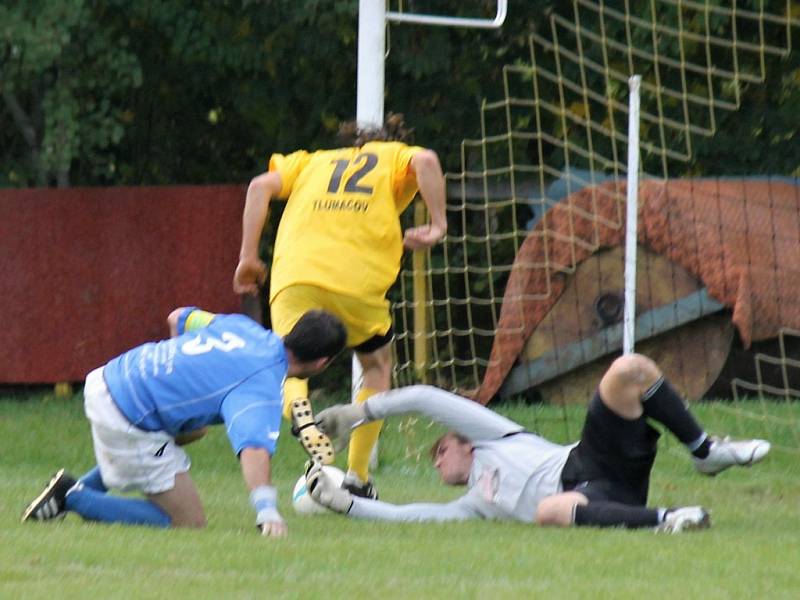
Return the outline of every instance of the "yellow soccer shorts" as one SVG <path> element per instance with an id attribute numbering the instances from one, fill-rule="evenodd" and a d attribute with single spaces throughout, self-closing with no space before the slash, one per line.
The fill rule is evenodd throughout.
<path id="1" fill-rule="evenodd" d="M 361 298 L 348 296 L 311 285 L 297 284 L 288 287 L 279 292 L 270 305 L 272 330 L 281 337 L 287 335 L 305 312 L 315 309 L 321 309 L 337 316 L 342 320 L 347 332 L 347 346 L 353 348 L 375 337 L 387 334 L 392 326 L 388 300 L 384 298 Z"/>
<path id="2" fill-rule="evenodd" d="M 282 337 L 288 334 L 303 314 L 309 310 L 322 309 L 338 316 L 344 323 L 347 333 L 347 346 L 352 348 L 374 339 L 382 346 L 384 342 L 378 338 L 387 335 L 391 327 L 391 319 L 389 311 L 389 302 L 385 298 L 366 300 L 336 293 L 313 285 L 299 284 L 285 288 L 279 292 L 270 305 L 272 329 L 275 333 Z M 284 399 L 283 414 L 285 418 L 290 419 L 292 400 L 308 398 L 308 384 L 306 379 L 287 378 L 284 384 Z"/>

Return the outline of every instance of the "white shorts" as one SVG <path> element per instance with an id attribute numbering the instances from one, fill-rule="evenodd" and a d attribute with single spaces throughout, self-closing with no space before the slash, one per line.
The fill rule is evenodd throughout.
<path id="1" fill-rule="evenodd" d="M 161 431 L 149 432 L 136 428 L 127 420 L 114 403 L 103 377 L 103 367 L 94 370 L 87 376 L 84 389 L 85 413 L 91 424 L 95 455 L 103 482 L 107 487 L 127 491 L 137 490 L 149 494 L 165 492 L 174 487 L 176 474 L 189 471 L 191 462 L 184 450 L 176 445 L 173 436 Z"/>

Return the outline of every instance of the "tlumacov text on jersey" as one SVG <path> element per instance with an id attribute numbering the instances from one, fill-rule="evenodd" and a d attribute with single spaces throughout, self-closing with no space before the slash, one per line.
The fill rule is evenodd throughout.
<path id="1" fill-rule="evenodd" d="M 369 207 L 369 203 L 368 202 L 351 199 L 318 199 L 313 201 L 313 209 L 317 211 L 338 211 L 361 212 L 366 212 Z"/>

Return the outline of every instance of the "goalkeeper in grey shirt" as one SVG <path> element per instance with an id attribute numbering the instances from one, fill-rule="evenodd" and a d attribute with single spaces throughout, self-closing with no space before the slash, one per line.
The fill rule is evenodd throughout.
<path id="1" fill-rule="evenodd" d="M 686 446 L 698 471 L 712 476 L 733 465 L 748 466 L 763 459 L 770 449 L 769 441 L 761 440 L 735 441 L 708 436 L 654 362 L 641 355 L 631 354 L 616 359 L 601 379 L 598 389 L 589 405 L 580 441 L 571 445 L 558 445 L 527 431 L 520 425 L 472 401 L 431 386 L 415 385 L 375 395 L 362 404 L 338 405 L 320 412 L 316 424 L 332 438 L 344 439 L 354 426 L 404 413 L 419 413 L 452 429 L 435 443 L 430 454 L 445 485 L 467 485 L 467 493 L 450 503 L 417 503 L 401 505 L 356 497 L 333 483 L 317 463 L 307 473 L 307 487 L 316 502 L 352 517 L 393 521 L 450 521 L 480 518 L 515 520 L 543 525 L 653 527 L 670 533 L 710 526 L 709 511 L 699 506 L 650 508 L 646 506 L 650 473 L 655 457 L 659 432 L 648 423 L 648 418 L 660 422 Z"/>

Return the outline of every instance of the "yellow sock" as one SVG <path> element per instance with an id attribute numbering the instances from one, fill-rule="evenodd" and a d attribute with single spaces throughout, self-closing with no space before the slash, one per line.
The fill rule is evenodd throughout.
<path id="1" fill-rule="evenodd" d="M 283 416 L 286 420 L 291 420 L 291 402 L 298 398 L 308 398 L 308 379 L 287 378 L 284 383 Z"/>
<path id="2" fill-rule="evenodd" d="M 367 482 L 369 477 L 369 462 L 372 451 L 378 439 L 383 422 L 383 420 L 379 420 L 356 428 L 352 433 L 349 445 L 348 458 L 348 470 L 353 471 L 363 482 Z M 377 393 L 377 390 L 368 388 L 361 388 L 356 397 L 356 403 L 364 403 L 369 397 Z"/>

